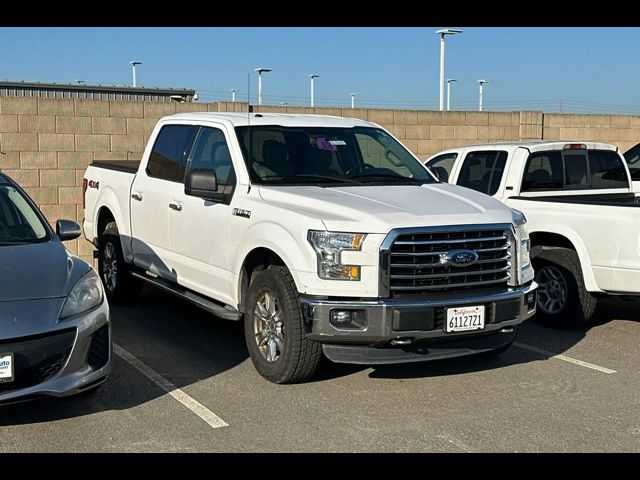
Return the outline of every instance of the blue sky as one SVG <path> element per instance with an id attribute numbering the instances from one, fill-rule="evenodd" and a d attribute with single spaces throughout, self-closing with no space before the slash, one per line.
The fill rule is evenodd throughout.
<path id="1" fill-rule="evenodd" d="M 463 25 L 446 25 L 441 27 L 308 27 L 122 28 L 0 28 L 0 75 L 1 79 L 66 83 L 80 80 L 97 84 L 131 84 L 130 59 L 143 61 L 137 72 L 138 85 L 195 88 L 203 101 L 230 99 L 229 89 L 236 88 L 242 100 L 246 99 L 248 74 L 250 74 L 252 98 L 255 103 L 257 88 L 255 67 L 268 67 L 274 70 L 264 76 L 264 103 L 308 104 L 309 98 L 309 73 L 316 73 L 316 105 L 349 106 L 351 92 L 356 92 L 356 106 L 437 108 L 439 87 L 439 41 L 436 28 L 462 28 L 464 33 L 446 40 L 446 77 L 458 79 L 452 89 L 452 109 L 477 109 L 479 78 L 489 78 L 496 82 L 485 87 L 485 109 L 509 109 L 528 108 L 558 111 L 561 98 L 565 111 L 640 111 L 639 63 L 635 61 L 640 50 L 640 28 L 581 28 L 481 27 L 467 28 Z"/>

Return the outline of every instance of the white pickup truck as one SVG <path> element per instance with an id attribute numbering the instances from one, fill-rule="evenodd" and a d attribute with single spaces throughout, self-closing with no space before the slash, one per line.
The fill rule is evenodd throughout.
<path id="1" fill-rule="evenodd" d="M 530 236 L 532 261 L 539 286 L 537 318 L 550 325 L 573 326 L 587 322 L 593 315 L 598 297 L 606 294 L 621 295 L 640 295 L 640 198 L 635 196 L 628 166 L 614 145 L 590 142 L 529 141 L 518 143 L 502 143 L 461 147 L 439 152 L 426 161 L 427 167 L 442 180 L 490 195 L 523 212 L 529 221 L 527 225 Z"/>
<path id="2" fill-rule="evenodd" d="M 408 362 L 506 350 L 513 341 L 519 324 L 534 314 L 536 302 L 524 215 L 483 194 L 438 182 L 414 155 L 380 126 L 356 119 L 309 115 L 189 113 L 165 117 L 156 124 L 140 163 L 95 161 L 86 171 L 84 181 L 85 215 L 83 227 L 85 236 L 97 247 L 99 270 L 110 299 L 115 302 L 131 297 L 140 281 L 151 283 L 227 319 L 244 320 L 247 347 L 257 371 L 275 383 L 299 382 L 312 377 L 323 354 L 335 362 L 374 364 Z"/>

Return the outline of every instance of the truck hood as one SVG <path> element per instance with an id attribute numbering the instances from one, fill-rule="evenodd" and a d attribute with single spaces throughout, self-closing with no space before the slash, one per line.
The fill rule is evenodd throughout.
<path id="1" fill-rule="evenodd" d="M 48 299 L 64 297 L 70 292 L 76 281 L 90 269 L 89 265 L 78 258 L 68 255 L 63 245 L 57 240 L 52 240 L 47 242 L 23 245 L 9 246 L 0 246 L 0 302 L 42 299 Z"/>
<path id="2" fill-rule="evenodd" d="M 386 186 L 351 186 L 328 188 L 312 186 L 260 187 L 260 194 L 263 200 L 275 206 L 294 211 L 321 220 L 329 231 L 363 231 L 367 233 L 386 233 L 393 228 L 423 226 L 489 223 L 512 223 L 512 216 L 510 208 L 491 197 L 466 188 L 443 183 L 417 186 L 398 185 Z"/>

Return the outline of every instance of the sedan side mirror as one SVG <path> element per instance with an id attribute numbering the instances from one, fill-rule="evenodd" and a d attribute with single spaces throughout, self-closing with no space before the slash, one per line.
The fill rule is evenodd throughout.
<path id="1" fill-rule="evenodd" d="M 216 171 L 203 169 L 196 169 L 189 171 L 185 179 L 184 191 L 185 195 L 199 197 L 204 199 L 213 200 L 217 197 L 216 193 L 218 190 L 218 184 L 215 172 Z"/>
<path id="2" fill-rule="evenodd" d="M 75 239 L 81 236 L 81 228 L 76 222 L 69 220 L 61 219 L 56 220 L 56 233 L 61 241 L 66 241 Z"/>

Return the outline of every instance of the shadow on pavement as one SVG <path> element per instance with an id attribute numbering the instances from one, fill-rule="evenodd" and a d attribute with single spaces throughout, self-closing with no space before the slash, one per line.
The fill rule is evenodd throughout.
<path id="1" fill-rule="evenodd" d="M 196 307 L 159 290 L 145 288 L 141 300 L 129 306 L 112 305 L 113 330 L 115 343 L 129 352 L 179 388 L 185 387 L 232 369 L 248 359 L 242 322 L 232 322 L 219 319 Z M 141 405 L 164 395 L 164 391 L 115 354 L 113 371 L 107 382 L 95 393 L 59 399 L 54 398 L 3 406 L 0 410 L 0 426 L 37 423 L 66 419 L 109 410 L 124 410 Z M 481 355 L 425 362 L 373 367 L 369 378 L 423 378 L 458 375 L 544 360 L 549 356 L 515 347 L 498 356 Z M 543 326 L 531 320 L 521 326 L 516 342 L 531 345 L 556 354 L 563 353 L 581 341 L 591 328 L 616 320 L 638 321 L 640 310 L 640 300 L 626 300 L 619 298 L 608 298 L 600 301 L 593 324 L 565 331 Z M 371 368 L 363 365 L 335 364 L 325 359 L 313 382 L 320 382 L 348 376 Z"/>
<path id="2" fill-rule="evenodd" d="M 129 306 L 111 305 L 113 339 L 116 344 L 130 353 L 179 388 L 187 386 L 222 373 L 238 365 L 248 358 L 244 337 L 242 322 L 233 322 L 217 318 L 205 311 L 162 291 L 145 287 L 141 299 Z M 0 426 L 46 422 L 81 416 L 108 410 L 125 410 L 149 402 L 167 393 L 120 357 L 114 354 L 113 370 L 108 380 L 95 392 L 66 398 L 47 398 L 26 402 L 6 405 L 0 408 Z"/>
<path id="3" fill-rule="evenodd" d="M 520 328 L 516 338 L 516 342 L 548 351 L 554 354 L 562 354 L 580 342 L 587 334 L 590 329 L 614 320 L 640 321 L 640 299 L 626 299 L 618 297 L 608 297 L 599 300 L 598 306 L 590 324 L 572 329 L 557 329 L 541 325 L 533 320 L 526 321 Z M 375 367 L 374 371 L 368 375 L 372 378 L 405 378 L 430 377 L 463 374 L 549 359 L 550 355 L 513 347 L 500 355 L 494 356 L 482 354 L 466 357 L 400 365 L 391 365 Z"/>

